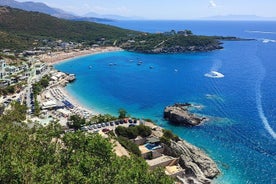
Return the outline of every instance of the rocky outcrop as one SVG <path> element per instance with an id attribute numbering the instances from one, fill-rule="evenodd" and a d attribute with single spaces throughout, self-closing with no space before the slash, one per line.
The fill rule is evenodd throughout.
<path id="1" fill-rule="evenodd" d="M 223 48 L 219 43 L 215 44 L 212 44 L 204 46 L 178 46 L 178 45 L 170 47 L 161 47 L 150 50 L 149 49 L 146 53 L 156 54 L 165 53 L 178 53 L 195 52 L 204 52 L 216 50 L 220 49 L 224 49 Z"/>
<path id="2" fill-rule="evenodd" d="M 194 114 L 190 113 L 188 108 L 192 105 L 187 103 L 186 103 L 184 104 L 175 104 L 172 106 L 167 106 L 164 111 L 164 118 L 170 122 L 176 124 L 184 125 L 189 126 L 196 126 L 204 122 L 204 121 L 208 121 L 206 117 L 200 117 Z"/>
<path id="3" fill-rule="evenodd" d="M 173 141 L 172 140 L 170 146 L 166 145 L 165 144 L 165 149 L 164 153 L 167 155 L 180 158 L 179 163 L 181 167 L 185 169 L 185 173 L 186 177 L 183 179 L 190 183 L 197 183 L 206 184 L 211 183 L 212 179 L 214 179 L 220 172 L 215 162 L 203 152 L 203 151 L 196 147 L 190 144 L 183 140 L 177 142 Z"/>
<path id="4" fill-rule="evenodd" d="M 68 74 L 67 79 L 68 82 L 70 83 L 76 80 L 76 78 L 75 74 Z"/>

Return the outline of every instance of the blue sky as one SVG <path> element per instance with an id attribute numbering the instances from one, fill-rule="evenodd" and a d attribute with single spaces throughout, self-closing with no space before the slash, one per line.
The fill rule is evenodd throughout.
<path id="1" fill-rule="evenodd" d="M 43 2 L 50 6 L 62 9 L 79 15 L 83 15 L 90 12 L 94 12 L 100 14 L 112 14 L 126 16 L 133 16 L 142 17 L 148 19 L 195 19 L 220 15 L 256 15 L 262 17 L 276 17 L 276 0 L 29 0 L 36 2 Z M 16 0 L 22 2 L 27 0 Z"/>

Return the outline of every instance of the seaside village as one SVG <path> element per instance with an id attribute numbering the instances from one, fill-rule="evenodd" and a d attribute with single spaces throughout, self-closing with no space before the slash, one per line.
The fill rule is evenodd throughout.
<path id="1" fill-rule="evenodd" d="M 38 123 L 45 126 L 52 121 L 58 121 L 64 128 L 64 133 L 73 132 L 77 130 L 70 128 L 69 130 L 68 125 L 71 116 L 76 115 L 89 121 L 96 114 L 82 107 L 65 91 L 64 87 L 68 83 L 72 82 L 78 77 L 73 74 L 69 74 L 58 71 L 52 66 L 52 59 L 59 60 L 70 58 L 76 56 L 86 54 L 113 50 L 110 48 L 90 48 L 82 51 L 74 50 L 67 52 L 61 51 L 54 53 L 40 52 L 27 52 L 23 53 L 19 62 L 12 62 L 15 56 L 5 49 L 2 53 L 3 58 L 7 59 L 0 59 L 0 81 L 1 93 L 0 103 L 4 106 L 4 110 L 0 113 L 5 113 L 5 110 L 10 108 L 11 104 L 15 101 L 27 105 L 27 118 L 26 122 L 29 124 Z M 175 177 L 179 183 L 197 183 L 195 179 L 198 176 L 193 176 L 192 172 L 185 170 L 180 161 L 180 157 L 165 153 L 166 144 L 160 139 L 164 138 L 164 130 L 150 122 L 138 119 L 133 119 L 125 117 L 113 121 L 94 123 L 81 127 L 79 131 L 84 131 L 87 133 L 97 133 L 107 138 L 111 133 L 116 135 L 115 129 L 120 126 L 127 128 L 144 125 L 150 128 L 150 135 L 138 136 L 128 140 L 138 146 L 140 154 L 147 162 L 150 168 L 163 167 L 168 175 Z M 130 152 L 125 146 L 114 140 L 115 151 L 118 156 L 130 156 Z M 48 82 L 47 87 L 37 91 L 36 87 L 38 83 L 43 86 L 43 82 L 46 78 Z M 209 183 L 209 179 L 203 177 L 202 181 Z M 44 58 L 48 58 L 48 62 L 41 62 Z"/>

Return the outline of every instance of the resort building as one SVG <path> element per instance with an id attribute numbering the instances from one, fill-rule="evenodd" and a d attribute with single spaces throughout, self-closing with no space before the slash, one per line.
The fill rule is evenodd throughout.
<path id="1" fill-rule="evenodd" d="M 162 167 L 165 168 L 165 173 L 170 176 L 177 178 L 179 177 L 181 178 L 185 175 L 185 171 L 179 164 L 179 158 L 172 157 L 164 154 L 165 149 L 163 144 L 158 137 L 152 136 L 145 139 L 141 138 L 138 138 L 133 141 L 136 143 L 142 143 L 142 145 L 140 144 L 139 148 L 141 152 L 142 157 L 145 159 L 151 169 L 154 169 L 158 167 Z"/>
<path id="2" fill-rule="evenodd" d="M 6 61 L 4 60 L 0 60 L 0 79 L 3 79 L 6 74 L 5 71 L 6 65 Z"/>
<path id="3" fill-rule="evenodd" d="M 143 158 L 148 159 L 152 159 L 160 157 L 164 151 L 164 150 L 163 146 L 162 146 L 159 138 L 155 137 L 150 137 L 146 139 L 146 144 L 139 146 L 139 148 L 141 152 Z"/>
<path id="4" fill-rule="evenodd" d="M 47 66 L 45 63 L 38 63 L 40 64 L 36 64 L 35 68 L 36 66 L 36 75 L 42 74 L 45 70 L 46 72 Z"/>

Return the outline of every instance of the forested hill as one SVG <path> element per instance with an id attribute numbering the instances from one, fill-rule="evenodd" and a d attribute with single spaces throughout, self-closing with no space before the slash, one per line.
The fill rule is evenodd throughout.
<path id="1" fill-rule="evenodd" d="M 61 40 L 67 42 L 81 43 L 85 46 L 90 46 L 94 44 L 98 44 L 104 46 L 116 45 L 126 50 L 145 53 L 172 53 L 209 51 L 222 48 L 221 43 L 217 40 L 226 39 L 222 37 L 203 36 L 193 35 L 190 30 L 178 31 L 179 32 L 174 31 L 156 34 L 146 33 L 139 32 L 102 24 L 82 21 L 73 21 L 61 19 L 37 12 L 29 12 L 22 10 L 5 7 L 0 7 L 0 49 L 9 49 L 21 51 L 27 49 L 31 49 L 38 46 L 50 46 L 51 41 Z M 238 40 L 234 37 L 229 37 L 230 40 Z"/>
<path id="2" fill-rule="evenodd" d="M 61 19 L 47 15 L 42 13 L 34 12 L 29 12 L 22 10 L 12 8 L 8 7 L 0 7 L 0 48 L 21 49 L 30 48 L 35 40 L 50 39 L 61 39 L 65 41 L 86 42 L 96 43 L 99 39 L 103 38 L 111 44 L 116 40 L 122 38 L 122 37 L 126 38 L 129 34 L 136 34 L 137 32 L 106 25 L 95 23 L 79 21 L 72 21 Z"/>

